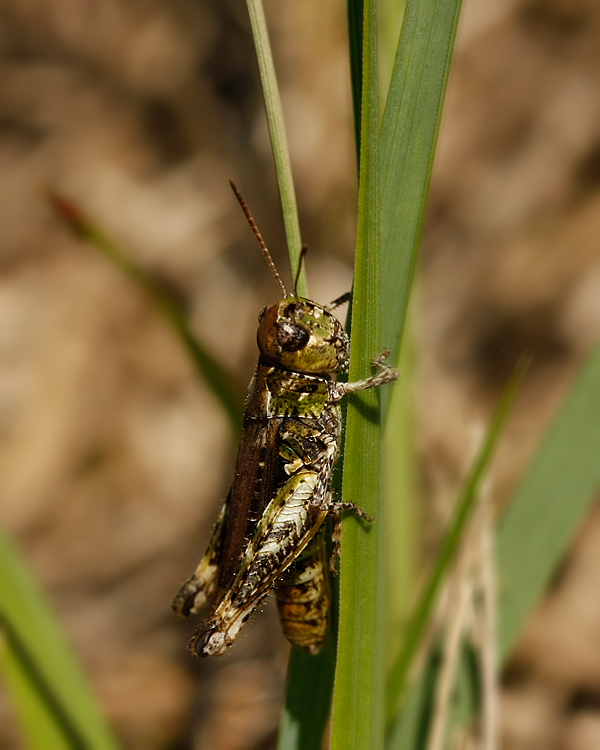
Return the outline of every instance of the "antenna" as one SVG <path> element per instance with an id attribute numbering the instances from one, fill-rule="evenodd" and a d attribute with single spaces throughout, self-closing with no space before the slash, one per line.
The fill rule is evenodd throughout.
<path id="1" fill-rule="evenodd" d="M 301 249 L 300 255 L 298 263 L 298 267 L 295 276 L 293 286 L 293 293 L 294 297 L 298 298 L 297 287 L 301 271 L 308 248 L 307 246 L 303 245 Z"/>
<path id="2" fill-rule="evenodd" d="M 233 179 L 230 179 L 230 184 L 235 195 L 256 238 L 272 273 L 282 292 L 284 298 L 288 296 L 285 287 L 277 270 L 273 260 L 244 199 L 238 189 Z"/>

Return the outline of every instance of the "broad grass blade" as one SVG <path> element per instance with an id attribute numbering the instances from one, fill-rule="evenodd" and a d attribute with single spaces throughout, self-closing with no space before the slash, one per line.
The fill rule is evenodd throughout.
<path id="1" fill-rule="evenodd" d="M 570 391 L 560 411 L 517 489 L 499 526 L 497 544 L 498 573 L 500 584 L 499 652 L 506 659 L 518 635 L 549 582 L 600 488 L 600 345 L 594 349 Z"/>
<path id="2" fill-rule="evenodd" d="M 391 361 L 397 360 L 416 263 L 417 254 L 451 58 L 461 4 L 461 0 L 409 0 L 406 7 L 398 49 L 382 121 L 380 144 L 382 313 L 381 343 L 391 351 Z M 383 396 L 385 404 L 389 396 Z"/>
<path id="3" fill-rule="evenodd" d="M 336 656 L 335 628 L 332 627 L 326 644 L 318 655 L 312 656 L 295 649 L 291 652 L 288 670 L 289 679 L 285 706 L 279 730 L 277 750 L 313 750 L 320 747 L 329 716 Z"/>
<path id="4" fill-rule="evenodd" d="M 0 533 L 0 669 L 11 694 L 26 737 L 31 748 L 35 750 L 116 750 L 117 745 L 104 721 L 83 675 L 40 591 L 21 558 L 16 548 L 4 534 Z"/>
<path id="5" fill-rule="evenodd" d="M 499 525 L 496 545 L 500 588 L 499 652 L 503 661 L 507 659 L 519 633 L 539 600 L 600 489 L 600 345 L 593 350 L 519 485 Z M 389 749 L 396 750 L 406 747 L 421 748 L 420 744 L 394 744 L 393 737 L 402 737 L 402 743 L 407 743 L 407 729 L 411 726 L 404 708 L 391 727 Z M 422 716 L 430 698 L 414 685 L 404 703 Z"/>

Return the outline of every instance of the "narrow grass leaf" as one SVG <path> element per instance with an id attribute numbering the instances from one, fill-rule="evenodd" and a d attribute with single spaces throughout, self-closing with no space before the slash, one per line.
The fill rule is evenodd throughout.
<path id="1" fill-rule="evenodd" d="M 246 0 L 252 29 L 267 117 L 283 214 L 291 268 L 292 278 L 296 278 L 301 254 L 302 244 L 295 193 L 282 109 L 264 11 L 261 0 Z M 307 296 L 306 270 L 302 267 L 298 278 L 297 291 L 302 296 Z"/>
<path id="2" fill-rule="evenodd" d="M 91 244 L 136 282 L 149 296 L 157 308 L 182 341 L 200 375 L 220 402 L 228 416 L 235 434 L 241 430 L 243 395 L 242 389 L 237 386 L 228 372 L 200 341 L 192 331 L 184 314 L 148 272 L 137 264 L 72 201 L 54 191 L 48 191 L 47 195 L 51 206 L 76 234 Z"/>
<path id="3" fill-rule="evenodd" d="M 433 647 L 429 653 L 424 666 L 414 680 L 402 706 L 402 710 L 398 715 L 391 726 L 388 733 L 385 746 L 386 750 L 425 750 L 432 716 L 435 691 L 441 660 L 441 655 L 439 647 Z"/>
<path id="4" fill-rule="evenodd" d="M 0 669 L 11 694 L 22 729 L 30 747 L 48 749 L 50 748 L 83 749 L 87 746 L 84 737 L 65 710 L 24 646 L 18 634 L 10 624 L 7 618 L 0 615 Z"/>
<path id="5" fill-rule="evenodd" d="M 573 385 L 565 402 L 514 494 L 499 525 L 496 548 L 500 594 L 499 611 L 499 649 L 501 660 L 506 660 L 519 634 L 550 581 L 600 487 L 600 427 L 600 345 L 592 354 Z M 463 713 L 462 725 L 466 726 L 473 714 Z M 457 697 L 464 701 L 465 684 Z"/>
<path id="6" fill-rule="evenodd" d="M 450 700 L 449 713 L 445 729 L 446 747 L 451 747 L 451 740 L 458 735 L 467 732 L 473 721 L 474 716 L 482 716 L 484 697 L 484 688 L 482 681 L 480 655 L 469 641 L 463 640 L 462 646 L 457 662 L 453 688 Z"/>
<path id="7" fill-rule="evenodd" d="M 360 165 L 361 143 L 361 119 L 363 76 L 363 32 L 364 10 L 364 0 L 347 0 L 347 8 L 350 68 L 353 108 L 353 116 L 357 161 L 357 165 Z"/>
<path id="8" fill-rule="evenodd" d="M 21 558 L 16 548 L 4 534 L 0 532 L 0 669 L 12 697 L 30 747 L 36 750 L 116 750 L 117 745 L 102 717 L 85 679 L 40 591 Z"/>
<path id="9" fill-rule="evenodd" d="M 600 488 L 600 346 L 596 346 L 572 387 L 565 402 L 515 493 L 499 526 L 497 544 L 498 571 L 500 590 L 499 652 L 502 658 L 506 658 L 525 622 L 543 593 Z"/>
<path id="10" fill-rule="evenodd" d="M 321 747 L 330 712 L 336 662 L 339 588 L 339 577 L 330 577 L 332 600 L 330 611 L 330 621 L 327 639 L 321 651 L 315 656 L 308 655 L 296 649 L 292 649 L 288 666 L 288 676 L 286 698 L 279 728 L 277 750 L 313 750 Z M 332 523 L 328 521 L 327 537 L 328 541 L 328 555 L 331 555 L 332 547 L 331 535 Z M 334 472 L 334 492 L 339 492 L 339 465 Z"/>
<path id="11" fill-rule="evenodd" d="M 39 682 L 31 679 L 30 671 L 24 666 L 14 648 L 14 643 L 5 635 L 6 631 L 4 625 L 0 633 L 0 673 L 11 697 L 20 726 L 22 735 L 26 740 L 28 748 L 48 750 L 70 750 L 75 747 L 82 747 L 81 741 L 68 722 L 63 721 L 62 711 L 53 711 L 56 707 L 43 690 L 39 690 Z"/>
<path id="12" fill-rule="evenodd" d="M 407 683 L 411 666 L 428 628 L 440 590 L 455 558 L 477 499 L 481 484 L 486 475 L 511 408 L 523 378 L 527 365 L 523 361 L 518 367 L 506 388 L 463 488 L 447 533 L 409 625 L 404 643 L 390 672 L 386 700 L 388 722 L 392 720 L 399 701 L 403 696 Z"/>
<path id="13" fill-rule="evenodd" d="M 600 488 L 600 372 L 600 346 L 596 346 L 569 392 L 564 403 L 513 496 L 499 525 L 496 544 L 500 593 L 499 651 L 502 661 L 506 661 L 519 634 L 547 586 Z M 430 699 L 422 687 L 422 677 L 418 677 L 391 729 L 388 750 L 418 749 L 425 746 L 419 743 L 415 728 L 406 712 L 410 705 L 411 715 L 420 715 L 420 727 L 426 719 Z"/>
<path id="14" fill-rule="evenodd" d="M 333 704 L 331 750 L 351 750 L 355 748 L 377 750 L 383 746 L 384 731 L 385 561 L 383 542 L 385 521 L 380 489 L 381 473 L 381 436 L 379 414 L 379 394 L 371 389 L 348 400 L 344 463 L 343 496 L 345 501 L 354 502 L 376 517 L 374 524 L 368 525 L 349 514 L 344 517 L 340 585 L 340 613 L 337 662 Z M 358 230 L 352 313 L 352 346 L 349 379 L 356 380 L 369 375 L 369 363 L 380 351 L 379 209 L 378 146 L 379 114 L 378 103 L 376 10 L 374 0 L 365 0 L 364 9 L 361 145 Z"/>
<path id="15" fill-rule="evenodd" d="M 277 750 L 313 750 L 321 747 L 324 733 L 329 718 L 336 655 L 335 628 L 331 626 L 327 641 L 318 655 L 312 656 L 292 648 L 288 670 L 288 686 L 285 705 L 279 729 Z"/>

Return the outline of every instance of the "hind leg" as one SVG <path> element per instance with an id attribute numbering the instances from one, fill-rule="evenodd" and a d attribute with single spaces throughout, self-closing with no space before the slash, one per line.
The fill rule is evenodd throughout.
<path id="1" fill-rule="evenodd" d="M 180 588 L 173 600 L 171 606 L 174 612 L 183 617 L 195 614 L 201 609 L 213 593 L 216 587 L 222 546 L 225 534 L 225 525 L 231 492 L 230 492 L 221 510 L 206 551 L 192 575 Z"/>

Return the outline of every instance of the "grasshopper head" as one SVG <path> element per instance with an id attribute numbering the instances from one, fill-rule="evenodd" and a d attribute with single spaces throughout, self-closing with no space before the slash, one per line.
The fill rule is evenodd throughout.
<path id="1" fill-rule="evenodd" d="M 349 339 L 340 322 L 320 305 L 305 298 L 290 296 L 263 310 L 260 315 L 257 339 L 261 354 L 274 364 L 296 371 L 310 373 L 333 373 L 347 370 L 349 353 Z"/>

